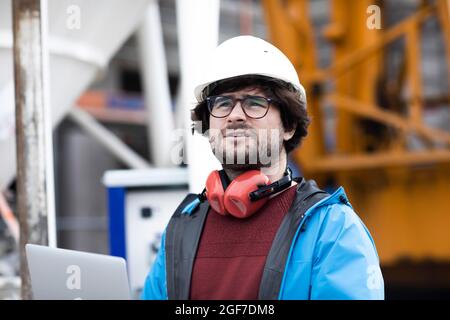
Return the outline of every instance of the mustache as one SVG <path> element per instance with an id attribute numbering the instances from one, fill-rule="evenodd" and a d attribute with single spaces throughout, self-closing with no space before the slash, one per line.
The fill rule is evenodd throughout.
<path id="1" fill-rule="evenodd" d="M 224 137 L 230 134 L 230 131 L 239 130 L 244 130 L 246 136 L 250 135 L 255 130 L 249 126 L 245 124 L 230 124 L 230 125 L 223 129 L 221 129 L 221 133 L 223 137 Z"/>

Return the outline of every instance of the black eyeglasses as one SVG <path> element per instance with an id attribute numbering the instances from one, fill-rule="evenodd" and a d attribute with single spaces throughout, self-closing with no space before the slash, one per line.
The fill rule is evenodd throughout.
<path id="1" fill-rule="evenodd" d="M 232 111 L 237 104 L 237 102 L 241 102 L 241 106 L 246 116 L 250 118 L 257 119 L 262 118 L 266 115 L 273 100 L 262 96 L 255 96 L 251 95 L 240 98 L 236 98 L 232 96 L 222 96 L 209 96 L 206 98 L 208 109 L 210 113 L 213 117 L 220 118 L 226 117 L 231 114 Z"/>

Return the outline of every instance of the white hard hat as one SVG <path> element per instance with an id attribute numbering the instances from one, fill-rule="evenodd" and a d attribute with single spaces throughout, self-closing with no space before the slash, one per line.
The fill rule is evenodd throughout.
<path id="1" fill-rule="evenodd" d="M 268 77 L 277 79 L 291 85 L 300 93 L 301 99 L 306 100 L 306 96 L 305 91 L 299 80 L 296 70 L 286 55 L 273 45 L 259 38 L 251 36 L 239 36 L 230 39 L 222 43 L 215 49 L 210 58 L 203 66 L 203 71 L 200 75 L 200 84 L 195 87 L 194 91 L 197 101 L 200 102 L 204 99 L 203 94 L 204 89 L 213 83 L 218 81 L 245 75 L 255 75 Z"/>

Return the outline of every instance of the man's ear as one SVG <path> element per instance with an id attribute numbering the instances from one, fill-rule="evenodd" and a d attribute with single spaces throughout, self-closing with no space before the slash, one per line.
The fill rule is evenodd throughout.
<path id="1" fill-rule="evenodd" d="M 295 125 L 292 130 L 289 131 L 285 131 L 283 135 L 283 137 L 284 141 L 288 141 L 289 140 L 294 136 L 297 126 L 298 125 Z"/>

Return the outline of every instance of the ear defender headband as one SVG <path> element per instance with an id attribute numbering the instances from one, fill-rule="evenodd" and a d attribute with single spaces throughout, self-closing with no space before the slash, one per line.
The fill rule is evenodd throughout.
<path id="1" fill-rule="evenodd" d="M 187 206 L 182 213 L 191 213 L 198 206 L 201 201 L 207 199 L 212 208 L 222 216 L 231 215 L 238 218 L 246 218 L 252 215 L 266 203 L 269 196 L 285 189 L 289 187 L 293 179 L 291 169 L 287 168 L 285 174 L 280 180 L 270 183 L 269 178 L 259 170 L 253 170 L 247 171 L 240 175 L 230 182 L 224 170 L 210 172 L 206 182 L 206 187 L 196 200 Z"/>

